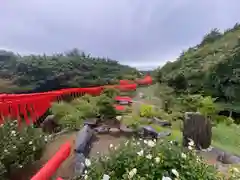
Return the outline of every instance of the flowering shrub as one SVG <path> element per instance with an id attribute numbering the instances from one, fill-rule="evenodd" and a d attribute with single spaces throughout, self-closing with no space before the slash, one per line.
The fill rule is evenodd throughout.
<path id="1" fill-rule="evenodd" d="M 26 127 L 22 127 L 21 129 L 18 128 L 17 121 L 8 121 L 4 124 L 0 125 L 0 153 L 1 151 L 0 158 L 0 179 L 4 179 L 4 177 L 8 177 L 12 171 L 13 171 L 19 168 L 23 168 L 26 165 L 31 163 L 40 158 L 40 156 L 45 144 L 48 140 L 49 136 L 44 136 L 40 130 L 36 129 L 31 126 Z"/>
<path id="2" fill-rule="evenodd" d="M 150 118 L 154 116 L 154 111 L 153 106 L 144 104 L 143 103 L 140 107 L 140 115 L 141 117 L 145 117 Z"/>
<path id="3" fill-rule="evenodd" d="M 164 180 L 218 180 L 222 179 L 214 167 L 206 164 L 203 161 L 200 157 L 198 157 L 194 151 L 188 151 L 184 150 L 180 147 L 172 143 L 169 143 L 164 141 L 158 142 L 150 140 L 141 140 L 137 141 L 133 140 L 131 141 L 127 142 L 119 147 L 110 146 L 111 151 L 109 156 L 105 156 L 94 159 L 90 162 L 88 159 L 86 164 L 87 168 L 83 177 L 79 177 L 75 179 L 80 179 L 82 178 L 92 180 L 127 180 L 131 179 L 136 180 L 151 180 L 155 179 Z M 189 147 L 192 147 L 192 142 L 190 142 Z"/>

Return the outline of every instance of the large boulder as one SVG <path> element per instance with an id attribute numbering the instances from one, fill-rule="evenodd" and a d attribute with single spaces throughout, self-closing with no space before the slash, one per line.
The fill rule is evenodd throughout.
<path id="1" fill-rule="evenodd" d="M 230 154 L 225 152 L 222 152 L 217 158 L 217 160 L 224 164 L 240 164 L 240 157 L 233 155 Z"/>
<path id="2" fill-rule="evenodd" d="M 51 133 L 55 131 L 54 130 L 58 127 L 58 124 L 57 123 L 54 115 L 48 115 L 41 124 L 41 129 L 42 127 L 43 132 Z"/>
<path id="3" fill-rule="evenodd" d="M 93 131 L 89 126 L 85 125 L 78 133 L 77 137 L 76 142 L 75 152 L 80 153 L 87 154 L 89 150 L 90 144 L 91 146 L 91 141 L 94 135 Z"/>
<path id="4" fill-rule="evenodd" d="M 211 144 L 212 132 L 212 128 L 210 120 L 204 117 L 204 116 L 197 112 L 186 112 L 185 114 L 185 118 L 183 128 L 183 146 L 186 147 L 187 147 L 190 140 L 190 139 L 193 140 L 197 149 L 208 149 Z"/>
<path id="5" fill-rule="evenodd" d="M 141 136 L 145 137 L 146 138 L 150 138 L 148 137 L 152 138 L 156 138 L 154 139 L 160 138 L 167 137 L 165 136 L 170 136 L 171 134 L 171 132 L 170 131 L 162 132 L 158 133 L 155 129 L 150 126 L 142 126 L 139 132 Z"/>

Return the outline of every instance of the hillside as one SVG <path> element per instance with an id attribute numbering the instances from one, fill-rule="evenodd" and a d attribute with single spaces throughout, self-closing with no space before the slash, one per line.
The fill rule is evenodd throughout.
<path id="1" fill-rule="evenodd" d="M 233 28 L 229 29 L 222 33 L 218 29 L 214 29 L 208 34 L 203 38 L 202 42 L 194 47 L 189 48 L 189 49 L 181 54 L 177 60 L 173 62 L 169 62 L 161 68 L 158 72 L 158 76 L 159 80 L 166 82 L 171 86 L 176 89 L 181 90 L 185 92 L 196 93 L 201 93 L 217 97 L 219 101 L 226 103 L 235 103 L 240 102 L 240 95 L 238 92 L 240 89 L 240 25 L 236 24 Z"/>
<path id="2" fill-rule="evenodd" d="M 0 83 L 1 81 L 0 89 L 0 93 L 7 92 L 40 92 L 63 88 L 70 87 L 84 87 L 115 83 L 117 80 L 126 78 L 129 79 L 135 79 L 139 74 L 137 70 L 128 66 L 119 64 L 118 62 L 110 59 L 104 58 L 92 57 L 75 49 L 67 53 L 52 55 L 53 56 L 39 55 L 35 55 L 23 56 L 17 55 L 11 52 L 4 51 L 0 51 Z"/>

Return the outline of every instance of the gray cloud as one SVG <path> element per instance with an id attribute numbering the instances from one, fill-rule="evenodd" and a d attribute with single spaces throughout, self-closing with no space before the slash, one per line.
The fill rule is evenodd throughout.
<path id="1" fill-rule="evenodd" d="M 129 64 L 135 66 L 147 67 L 159 65 L 174 58 L 184 49 L 199 42 L 203 36 L 213 28 L 225 29 L 230 27 L 240 20 L 240 2 L 236 0 L 214 0 L 210 1 L 204 0 L 199 1 L 195 0 L 153 0 L 149 1 L 139 0 L 97 0 L 70 0 L 66 1 L 52 0 L 26 0 L 16 1 L 10 0 L 1 2 L 0 11 L 0 27 L 1 31 L 0 42 L 0 47 L 14 50 L 14 51 L 30 53 L 47 53 L 62 52 L 76 47 L 97 56 L 106 56 L 119 61 L 125 64 Z"/>

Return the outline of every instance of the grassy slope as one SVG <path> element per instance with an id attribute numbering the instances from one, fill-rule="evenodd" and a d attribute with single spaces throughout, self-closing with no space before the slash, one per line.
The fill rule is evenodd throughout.
<path id="1" fill-rule="evenodd" d="M 240 155 L 240 126 L 235 125 L 229 126 L 227 126 L 223 124 L 219 124 L 218 126 L 213 128 L 213 135 L 212 142 L 213 146 L 217 147 L 226 151 L 230 152 L 234 154 Z"/>
<path id="2" fill-rule="evenodd" d="M 235 154 L 240 155 L 240 126 L 233 125 L 231 126 L 227 126 L 224 124 L 219 124 L 218 126 L 213 128 L 213 130 L 212 145 L 221 149 L 228 152 Z M 140 88 L 138 91 L 145 93 L 147 101 L 152 104 L 156 106 L 156 100 L 152 101 L 149 97 L 153 97 L 157 98 L 156 95 L 157 85 L 155 85 L 148 87 L 144 88 Z M 182 133 L 180 129 L 179 121 L 174 121 L 176 122 L 171 122 L 173 123 L 172 134 L 168 139 L 181 141 L 182 139 Z M 168 130 L 166 129 L 168 128 L 153 127 L 159 132 Z M 165 88 L 161 88 L 162 90 Z"/>
<path id="3" fill-rule="evenodd" d="M 215 65 L 216 64 L 226 60 L 225 56 L 226 57 L 231 55 L 232 51 L 238 42 L 238 38 L 240 35 L 240 30 L 235 30 L 234 32 L 230 32 L 225 35 L 221 38 L 213 43 L 204 45 L 205 46 L 195 49 L 191 49 L 185 52 L 183 56 L 179 58 L 179 60 L 169 64 L 171 64 L 171 69 L 170 67 L 169 69 L 170 65 L 165 65 L 161 70 L 166 78 L 172 77 L 181 72 L 185 72 L 183 73 L 190 79 L 197 77 L 201 74 L 207 72 L 210 67 Z"/>

